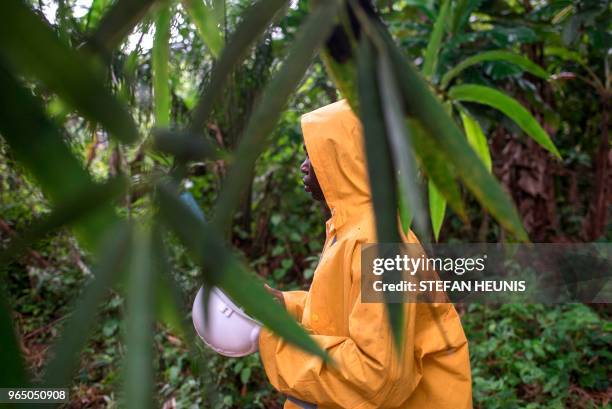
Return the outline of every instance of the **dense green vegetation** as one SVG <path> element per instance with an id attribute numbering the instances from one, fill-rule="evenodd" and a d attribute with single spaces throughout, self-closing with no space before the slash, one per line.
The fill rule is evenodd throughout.
<path id="1" fill-rule="evenodd" d="M 388 160 L 391 179 L 378 184 L 377 214 L 394 214 L 398 205 L 405 225 L 411 224 L 422 240 L 572 242 L 612 240 L 609 217 L 612 180 L 608 132 L 610 87 L 610 5 L 608 1 L 464 0 L 375 2 L 380 20 L 372 19 L 365 2 L 299 2 L 263 1 L 252 7 L 248 1 L 30 1 L 6 0 L 0 20 L 0 229 L 3 294 L 0 386 L 23 386 L 29 381 L 71 386 L 71 407 L 148 407 L 148 396 L 163 407 L 280 407 L 283 399 L 270 389 L 257 355 L 239 359 L 223 359 L 196 342 L 189 320 L 190 302 L 204 279 L 221 285 L 267 323 L 306 348 L 313 348 L 265 295 L 247 269 L 279 289 L 308 288 L 322 246 L 326 213 L 303 192 L 298 167 L 303 157 L 299 115 L 346 96 L 366 123 L 366 138 L 377 137 L 378 145 L 396 147 L 399 140 L 408 140 L 407 148 Z M 612 406 L 612 329 L 607 305 L 548 305 L 460 306 L 472 358 L 476 408 L 599 408 Z M 176 199 L 178 190 L 190 192 L 213 225 L 199 224 Z M 393 239 L 393 231 L 379 218 L 379 236 Z M 407 122 L 402 132 L 383 123 L 390 118 Z M 326 44 L 336 14 L 345 17 Z"/>

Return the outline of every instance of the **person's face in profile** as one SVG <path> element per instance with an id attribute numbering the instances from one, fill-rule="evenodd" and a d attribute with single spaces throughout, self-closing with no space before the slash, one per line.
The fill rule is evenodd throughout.
<path id="1" fill-rule="evenodd" d="M 305 191 L 311 194 L 312 198 L 318 201 L 324 201 L 324 197 L 323 193 L 316 176 L 314 168 L 309 158 L 305 145 L 302 146 L 306 155 L 305 160 L 301 163 L 300 169 L 304 176 L 302 178 L 304 186 Z"/>

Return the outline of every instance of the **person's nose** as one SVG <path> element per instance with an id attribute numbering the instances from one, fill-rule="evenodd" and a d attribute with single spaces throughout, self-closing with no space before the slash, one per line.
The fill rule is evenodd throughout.
<path id="1" fill-rule="evenodd" d="M 309 162 L 307 157 L 302 163 L 300 167 L 301 172 L 306 175 L 309 173 Z"/>

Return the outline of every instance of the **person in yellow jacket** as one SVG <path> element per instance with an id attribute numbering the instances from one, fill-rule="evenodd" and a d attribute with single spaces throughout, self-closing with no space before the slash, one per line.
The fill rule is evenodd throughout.
<path id="1" fill-rule="evenodd" d="M 309 291 L 279 291 L 270 289 L 283 303 L 288 311 L 311 335 L 335 362 L 334 366 L 289 344 L 269 331 L 262 330 L 259 341 L 260 356 L 268 378 L 275 388 L 289 397 L 283 408 L 354 409 L 385 408 L 420 409 L 467 409 L 472 407 L 471 379 L 468 346 L 458 315 L 452 304 L 405 304 L 405 349 L 401 357 L 397 355 L 384 303 L 362 303 L 360 297 L 361 245 L 376 242 L 375 218 L 368 180 L 361 123 L 346 101 L 342 100 L 304 115 L 301 122 L 307 156 L 302 166 L 305 188 L 316 199 L 325 201 L 332 215 L 326 223 L 326 242 Z M 418 242 L 413 232 L 404 237 L 405 242 Z"/>

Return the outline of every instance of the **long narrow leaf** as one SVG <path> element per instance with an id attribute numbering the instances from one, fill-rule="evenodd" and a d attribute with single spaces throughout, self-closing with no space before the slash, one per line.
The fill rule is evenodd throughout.
<path id="1" fill-rule="evenodd" d="M 398 94 L 396 80 L 393 74 L 390 61 L 387 55 L 379 52 L 377 71 L 384 117 L 391 147 L 390 151 L 396 168 L 399 173 L 398 177 L 401 190 L 405 195 L 402 199 L 409 207 L 422 240 L 427 237 L 426 216 L 422 202 L 422 198 L 417 185 L 417 174 L 410 137 L 406 130 L 401 98 Z"/>
<path id="2" fill-rule="evenodd" d="M 288 341 L 304 350 L 325 358 L 328 357 L 286 311 L 282 310 L 263 287 L 263 283 L 254 276 L 246 271 L 244 267 L 223 243 L 222 236 L 210 225 L 201 220 L 177 195 L 174 188 L 163 184 L 158 190 L 158 198 L 161 216 L 166 225 L 179 237 L 203 269 L 206 281 L 221 288 L 250 315 L 261 322 L 273 331 Z"/>
<path id="3" fill-rule="evenodd" d="M 438 190 L 443 196 L 451 207 L 463 221 L 467 221 L 467 214 L 455 176 L 454 172 L 451 166 L 451 159 L 449 159 L 443 149 L 439 146 L 439 142 L 436 138 L 429 136 L 417 120 L 409 120 L 405 123 L 411 133 L 414 148 L 421 167 L 425 172 L 427 176 L 436 185 Z"/>
<path id="4" fill-rule="evenodd" d="M 450 8 L 451 2 L 450 0 L 443 0 L 443 2 L 435 22 L 425 54 L 424 59 L 424 63 L 422 71 L 423 75 L 427 78 L 431 78 L 435 73 L 437 66 L 438 56 L 441 46 L 443 37 L 446 29 L 446 25 Z"/>
<path id="5" fill-rule="evenodd" d="M 460 114 L 468 141 L 477 154 L 491 173 L 492 170 L 492 161 L 486 138 L 478 122 L 468 113 L 464 109 L 460 109 Z"/>
<path id="6" fill-rule="evenodd" d="M 377 75 L 375 62 L 377 57 L 368 38 L 363 36 L 360 43 L 358 61 L 358 82 L 360 117 L 363 124 L 368 173 L 376 221 L 377 242 L 382 243 L 398 243 L 402 241 L 398 230 L 397 215 L 397 199 L 395 170 L 389 158 L 393 158 L 388 140 L 381 98 L 377 86 Z M 404 314 L 403 304 L 386 303 L 388 316 L 396 349 L 401 355 L 403 351 L 404 323 Z"/>
<path id="7" fill-rule="evenodd" d="M 90 120 L 98 122 L 120 141 L 127 143 L 135 142 L 138 134 L 136 126 L 125 106 L 116 99 L 105 86 L 103 77 L 91 61 L 81 53 L 69 48 L 58 39 L 53 32 L 37 15 L 20 0 L 5 0 L 2 5 L 2 12 L 0 16 L 0 55 L 8 64 L 12 71 L 27 74 L 39 80 L 56 93 L 66 102 Z"/>
<path id="8" fill-rule="evenodd" d="M 449 91 L 449 96 L 454 99 L 460 101 L 474 102 L 490 106 L 499 110 L 509 117 L 524 131 L 543 147 L 560 159 L 562 157 L 546 132 L 532 115 L 518 101 L 495 89 L 480 85 L 466 84 L 453 87 Z"/>
<path id="9" fill-rule="evenodd" d="M 157 12 L 154 41 L 152 52 L 152 66 L 153 84 L 154 102 L 155 124 L 158 127 L 165 127 L 169 125 L 170 119 L 170 86 L 169 79 L 170 29 L 171 17 L 169 5 L 165 5 Z"/>
<path id="10" fill-rule="evenodd" d="M 446 201 L 439 191 L 436 186 L 430 178 L 428 185 L 428 194 L 430 214 L 434 236 L 436 241 L 438 241 L 440 232 L 446 211 Z"/>
<path id="11" fill-rule="evenodd" d="M 251 179 L 255 161 L 267 145 L 268 137 L 272 132 L 289 97 L 294 91 L 310 64 L 316 51 L 328 36 L 336 17 L 339 6 L 338 0 L 333 0 L 321 5 L 314 10 L 300 29 L 285 61 L 278 72 L 266 87 L 259 103 L 255 108 L 248 122 L 235 155 L 236 159 L 229 172 L 224 187 L 219 196 L 215 210 L 215 223 L 219 231 L 224 231 L 229 224 L 238 205 L 240 196 Z"/>
<path id="12" fill-rule="evenodd" d="M 509 51 L 499 50 L 494 50 L 492 51 L 487 51 L 477 54 L 466 59 L 444 74 L 440 83 L 441 88 L 444 89 L 449 85 L 451 81 L 459 75 L 465 69 L 476 64 L 486 61 L 503 61 L 511 63 L 534 75 L 543 79 L 548 79 L 549 75 L 546 71 L 534 62 L 523 56 Z"/>
<path id="13" fill-rule="evenodd" d="M 213 105 L 222 93 L 225 85 L 225 81 L 244 57 L 250 47 L 260 36 L 269 25 L 278 11 L 286 4 L 286 0 L 261 0 L 245 11 L 243 20 L 229 40 L 212 72 L 210 81 L 203 91 L 197 104 L 192 113 L 192 118 L 189 131 L 196 134 L 201 132 L 212 110 Z"/>
<path id="14" fill-rule="evenodd" d="M 477 198 L 503 226 L 515 235 L 519 240 L 526 241 L 527 235 L 523 227 L 517 212 L 511 200 L 498 183 L 489 173 L 473 151 L 452 119 L 447 113 L 437 98 L 432 93 L 428 85 L 411 63 L 407 61 L 401 52 L 393 42 L 389 34 L 381 28 L 377 27 L 380 35 L 386 43 L 394 65 L 394 69 L 401 85 L 406 108 L 422 125 L 429 135 L 437 140 L 439 147 L 452 164 L 461 179 Z"/>
<path id="15" fill-rule="evenodd" d="M 127 307 L 127 332 L 126 337 L 127 351 L 125 387 L 126 407 L 137 409 L 147 409 L 152 407 L 153 383 L 153 336 L 154 284 L 157 280 L 156 267 L 154 260 L 152 233 L 148 227 L 140 226 L 135 229 L 133 237 L 131 256 L 129 268 Z"/>
<path id="16" fill-rule="evenodd" d="M 94 280 L 88 283 L 76 302 L 72 313 L 60 337 L 54 344 L 52 357 L 46 368 L 43 383 L 49 387 L 64 387 L 69 384 L 80 362 L 80 353 L 93 331 L 96 320 L 97 310 L 112 286 L 113 282 L 124 272 L 126 259 L 130 244 L 130 232 L 125 224 L 121 223 L 113 228 L 109 228 L 109 232 L 103 240 L 94 271 Z"/>
<path id="17" fill-rule="evenodd" d="M 218 57 L 220 54 L 223 47 L 223 38 L 218 27 L 218 23 L 215 17 L 215 13 L 204 3 L 204 0 L 182 0 L 182 3 L 192 19 L 203 42 L 207 45 L 214 57 Z"/>
<path id="18" fill-rule="evenodd" d="M 118 0 L 105 15 L 88 42 L 88 46 L 109 59 L 111 52 L 117 48 L 125 38 L 147 13 L 156 0 Z"/>
<path id="19" fill-rule="evenodd" d="M 92 188 L 93 183 L 89 175 L 73 155 L 69 147 L 65 144 L 62 134 L 45 116 L 40 102 L 9 73 L 0 65 L 0 132 L 8 144 L 16 159 L 28 169 L 41 187 L 44 194 L 49 197 L 54 204 L 73 203 L 86 191 Z M 77 232 L 86 245 L 94 249 L 108 226 L 118 220 L 111 205 L 106 205 L 77 226 Z"/>
<path id="20" fill-rule="evenodd" d="M 4 387 L 22 388 L 28 386 L 29 382 L 26 375 L 24 361 L 17 338 L 10 309 L 7 303 L 8 298 L 4 290 L 4 283 L 0 283 L 3 286 L 0 289 L 0 351 L 2 358 L 2 371 L 0 371 L 0 384 Z"/>
<path id="21" fill-rule="evenodd" d="M 194 135 L 183 132 L 157 129 L 153 131 L 153 147 L 161 152 L 171 154 L 175 156 L 182 161 L 188 161 L 208 159 L 218 159 L 222 158 L 226 160 L 231 159 L 229 154 L 217 145 L 213 145 L 207 138 L 198 138 Z"/>

